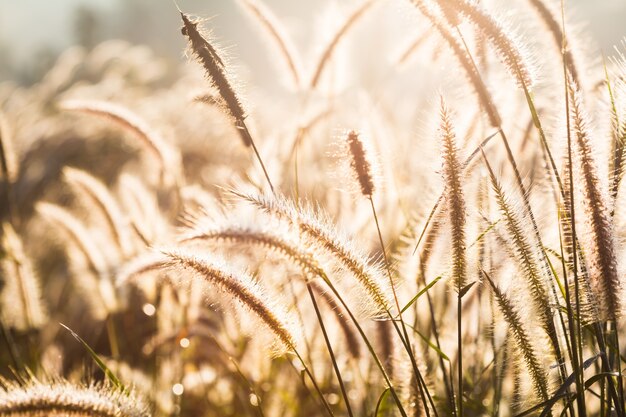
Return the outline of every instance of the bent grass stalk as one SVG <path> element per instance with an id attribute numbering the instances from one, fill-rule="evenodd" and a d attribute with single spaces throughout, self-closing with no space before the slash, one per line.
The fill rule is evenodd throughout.
<path id="1" fill-rule="evenodd" d="M 571 75 L 575 83 L 580 83 L 577 67 L 573 59 L 573 56 L 571 52 L 558 18 L 545 1 L 541 0 L 527 0 L 536 11 L 548 29 L 562 58 L 563 64 Z"/>
<path id="2" fill-rule="evenodd" d="M 117 104 L 104 101 L 92 100 L 83 100 L 73 99 L 63 101 L 58 105 L 62 110 L 69 111 L 73 111 L 95 116 L 111 121 L 137 138 L 142 145 L 154 155 L 159 164 L 162 180 L 168 176 L 180 171 L 179 163 L 180 159 L 176 149 L 172 149 L 158 133 L 151 129 L 149 125 L 137 115 L 126 108 Z M 175 175 L 174 181 L 180 179 Z"/>
<path id="3" fill-rule="evenodd" d="M 296 53 L 286 33 L 272 12 L 259 0 L 239 0 L 238 3 L 242 5 L 264 30 L 268 34 L 268 38 L 274 43 L 286 65 L 293 83 L 296 89 L 300 89 L 301 83 L 300 67 L 298 63 Z"/>
<path id="4" fill-rule="evenodd" d="M 195 240 L 207 240 L 211 239 L 228 240 L 238 242 L 253 242 L 269 248 L 277 250 L 282 253 L 302 267 L 305 272 L 310 272 L 316 275 L 321 276 L 325 274 L 313 256 L 313 255 L 300 250 L 293 245 L 277 236 L 273 236 L 266 233 L 256 232 L 251 230 L 232 228 L 219 231 L 210 231 L 206 229 L 193 232 L 190 236 L 183 238 L 182 242 L 187 242 Z M 308 292 L 313 306 L 334 368 L 347 409 L 349 416 L 353 415 L 346 389 L 326 329 L 314 294 L 311 287 L 308 277 L 305 277 Z"/>
<path id="5" fill-rule="evenodd" d="M 88 197 L 104 216 L 108 226 L 121 253 L 124 256 L 130 255 L 132 250 L 130 246 L 130 238 L 122 210 L 113 196 L 102 182 L 88 173 L 84 171 L 73 168 L 65 167 L 63 171 L 68 182 L 73 185 L 83 194 Z"/>
<path id="6" fill-rule="evenodd" d="M 294 206 L 291 202 L 281 197 L 274 199 L 267 198 L 262 195 L 245 193 L 235 190 L 228 191 L 235 196 L 246 201 L 271 215 L 287 221 L 292 225 L 298 228 L 299 232 L 309 238 L 311 243 L 320 247 L 335 257 L 353 275 L 366 291 L 381 313 L 390 309 L 390 298 L 385 290 L 385 286 L 378 277 L 378 268 L 370 264 L 368 259 L 352 246 L 349 240 L 340 236 L 333 230 L 335 226 L 328 223 L 318 214 L 309 209 Z"/>
<path id="7" fill-rule="evenodd" d="M 330 61 L 335 50 L 340 42 L 359 19 L 374 5 L 377 0 L 366 0 L 349 14 L 347 18 L 334 35 L 323 51 L 319 59 L 308 87 L 312 90 L 315 90 L 318 86 L 320 80 L 324 70 Z"/>
<path id="8" fill-rule="evenodd" d="M 281 253 L 299 266 L 323 279 L 340 302 L 358 331 L 387 384 L 400 412 L 403 417 L 408 417 L 398 396 L 393 384 L 382 363 L 375 352 L 368 338 L 362 328 L 358 320 L 354 315 L 323 269 L 321 269 L 313 254 L 304 251 L 296 246 L 292 245 L 276 236 L 267 233 L 256 231 L 249 231 L 235 228 L 214 231 L 202 230 L 196 231 L 187 236 L 182 238 L 181 243 L 188 242 L 195 240 L 232 240 L 241 243 L 250 243 L 263 246 Z"/>
<path id="9" fill-rule="evenodd" d="M 206 259 L 201 258 L 188 251 L 176 249 L 178 250 L 162 250 L 163 254 L 169 258 L 175 265 L 179 265 L 185 269 L 191 269 L 209 283 L 217 286 L 249 308 L 256 316 L 260 318 L 285 346 L 298 357 L 306 373 L 311 380 L 328 414 L 332 417 L 334 414 L 331 408 L 313 376 L 297 349 L 295 336 L 291 332 L 286 324 L 280 319 L 280 314 L 276 314 L 272 306 L 267 305 L 267 296 L 261 293 L 259 288 L 253 284 L 253 280 L 242 274 L 237 276 L 214 263 Z"/>

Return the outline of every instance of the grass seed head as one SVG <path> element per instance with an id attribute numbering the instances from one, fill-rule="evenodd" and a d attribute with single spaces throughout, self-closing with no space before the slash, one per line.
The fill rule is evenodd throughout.
<path id="1" fill-rule="evenodd" d="M 373 178 L 372 168 L 369 160 L 362 140 L 360 137 L 358 132 L 352 130 L 347 133 L 346 139 L 350 155 L 350 165 L 358 182 L 363 195 L 371 198 L 375 189 Z"/>

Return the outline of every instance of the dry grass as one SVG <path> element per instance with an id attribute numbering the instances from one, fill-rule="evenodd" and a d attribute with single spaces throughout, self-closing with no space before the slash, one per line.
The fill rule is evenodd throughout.
<path id="1" fill-rule="evenodd" d="M 622 182 L 626 125 L 626 58 L 619 52 L 602 66 L 587 64 L 601 61 L 567 19 L 568 5 L 546 0 L 513 0 L 514 18 L 503 19 L 496 2 L 463 0 L 353 1 L 333 16 L 334 28 L 316 28 L 310 60 L 270 1 L 240 0 L 241 9 L 261 31 L 261 41 L 278 62 L 275 75 L 284 90 L 270 91 L 258 84 L 247 101 L 230 62 L 204 29 L 211 25 L 181 11 L 182 34 L 195 61 L 179 65 L 196 70 L 170 74 L 154 72 L 159 60 L 124 43 L 107 42 L 89 51 L 67 51 L 44 79 L 29 88 L 0 83 L 0 416 L 384 416 L 626 416 L 623 376 L 623 283 L 626 228 Z"/>

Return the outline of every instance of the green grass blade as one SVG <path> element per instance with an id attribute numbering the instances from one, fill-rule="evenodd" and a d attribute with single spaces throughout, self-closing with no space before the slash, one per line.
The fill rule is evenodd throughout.
<path id="1" fill-rule="evenodd" d="M 69 331 L 72 336 L 85 348 L 101 370 L 103 371 L 105 375 L 115 387 L 119 389 L 123 392 L 128 392 L 127 388 L 123 384 L 119 379 L 106 365 L 100 358 L 96 352 L 76 333 L 66 325 L 59 323 L 62 327 Z"/>
<path id="2" fill-rule="evenodd" d="M 377 402 L 377 403 L 374 415 L 376 417 L 382 416 L 386 415 L 386 413 L 388 409 L 387 402 L 387 398 L 389 395 L 390 389 L 386 388 L 381 394 Z"/>
<path id="3" fill-rule="evenodd" d="M 438 276 L 421 290 L 402 308 L 400 313 L 403 313 L 409 308 L 425 293 L 437 283 L 442 277 L 443 276 Z"/>

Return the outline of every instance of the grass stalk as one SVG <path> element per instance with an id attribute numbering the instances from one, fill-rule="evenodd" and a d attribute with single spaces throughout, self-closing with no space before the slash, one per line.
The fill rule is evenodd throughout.
<path id="1" fill-rule="evenodd" d="M 457 295 L 457 335 L 458 357 L 457 365 L 458 365 L 457 371 L 458 383 L 458 415 L 461 417 L 464 415 L 463 408 L 463 364 L 462 360 L 463 356 L 462 351 L 462 296 L 460 292 Z"/>
<path id="2" fill-rule="evenodd" d="M 328 352 L 335 372 L 346 407 L 348 415 L 352 417 L 353 414 L 349 399 L 341 373 L 331 344 L 328 336 L 327 331 L 314 294 L 310 283 L 308 280 L 306 284 L 308 292 L 316 314 L 317 319 L 321 329 Z"/>
<path id="3" fill-rule="evenodd" d="M 573 349 L 572 351 L 573 355 L 572 359 L 574 371 L 576 376 L 577 400 L 578 412 L 581 417 L 586 416 L 583 373 L 580 363 L 582 362 L 582 337 L 580 321 L 580 309 L 579 286 L 577 256 L 572 256 L 573 264 L 573 268 L 575 292 L 575 308 L 577 321 L 572 320 L 570 323 L 570 331 Z M 573 168 L 573 156 L 572 147 L 570 110 L 568 85 L 567 78 L 567 70 L 564 65 L 565 89 L 565 106 L 567 129 L 567 160 L 569 176 L 569 203 L 570 225 L 572 236 L 572 243 L 575 247 L 577 240 L 576 225 Z M 576 249 L 574 246 L 572 253 L 576 254 Z"/>
<path id="4" fill-rule="evenodd" d="M 371 343 L 362 328 L 358 320 L 354 315 L 343 298 L 332 283 L 327 275 L 314 258 L 308 251 L 303 251 L 293 246 L 289 243 L 267 233 L 253 232 L 233 228 L 215 232 L 199 230 L 189 236 L 182 239 L 182 242 L 200 239 L 213 239 L 232 240 L 242 243 L 252 243 L 270 248 L 282 253 L 292 261 L 308 271 L 320 277 L 326 283 L 345 309 L 367 347 L 388 386 L 393 397 L 403 417 L 408 417 L 404 409 L 393 384 L 382 363 L 372 347 Z"/>
<path id="5" fill-rule="evenodd" d="M 396 320 L 392 317 L 394 325 L 409 357 L 419 385 L 419 390 L 425 411 L 428 417 L 430 413 L 425 397 L 428 396 L 430 402 L 434 412 L 437 416 L 437 411 L 433 404 L 431 396 L 420 372 L 418 368 L 414 353 L 410 341 L 406 325 L 403 319 L 401 309 L 395 288 L 392 275 L 391 270 L 386 252 L 377 214 L 371 193 L 368 197 L 375 223 L 387 274 L 390 281 L 390 285 L 392 290 L 395 304 L 398 311 L 398 319 L 401 329 L 397 325 Z M 390 315 L 392 314 L 388 311 Z"/>

